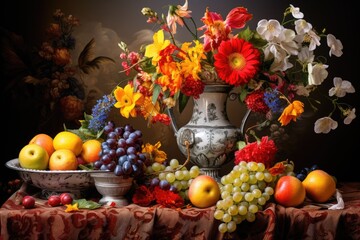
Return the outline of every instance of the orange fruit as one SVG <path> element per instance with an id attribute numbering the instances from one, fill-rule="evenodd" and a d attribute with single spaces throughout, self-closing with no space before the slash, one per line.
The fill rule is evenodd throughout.
<path id="1" fill-rule="evenodd" d="M 77 170 L 78 165 L 77 158 L 74 153 L 74 152 L 68 149 L 60 149 L 54 151 L 49 160 L 49 169 L 52 170 Z"/>
<path id="2" fill-rule="evenodd" d="M 275 186 L 274 193 L 274 198 L 276 202 L 286 207 L 296 207 L 300 205 L 304 202 L 306 195 L 305 187 L 304 186 L 300 180 L 294 176 L 288 175 L 279 178 Z"/>
<path id="3" fill-rule="evenodd" d="M 36 135 L 29 141 L 29 145 L 30 144 L 34 143 L 43 147 L 47 152 L 49 157 L 50 157 L 55 150 L 53 144 L 53 138 L 47 134 L 41 133 Z"/>
<path id="4" fill-rule="evenodd" d="M 305 179 L 302 182 L 306 190 L 306 196 L 313 201 L 317 202 L 318 203 L 322 203 L 327 201 L 335 194 L 336 190 L 336 183 L 333 177 L 329 174 L 323 170 L 318 169 L 313 171 L 309 172 Z"/>
<path id="5" fill-rule="evenodd" d="M 72 132 L 67 131 L 64 131 L 57 133 L 53 140 L 53 145 L 55 150 L 63 149 L 67 149 L 70 150 L 77 156 L 81 153 L 82 149 L 83 142 L 81 138 L 76 134 Z"/>
<path id="6" fill-rule="evenodd" d="M 80 155 L 85 162 L 90 163 L 94 162 L 100 159 L 101 146 L 101 142 L 98 140 L 94 139 L 90 139 L 90 140 L 85 141 L 82 146 L 82 150 Z"/>

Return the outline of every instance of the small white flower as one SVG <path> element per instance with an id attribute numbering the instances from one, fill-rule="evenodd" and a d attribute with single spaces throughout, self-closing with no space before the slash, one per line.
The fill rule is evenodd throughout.
<path id="1" fill-rule="evenodd" d="M 302 35 L 303 35 L 309 32 L 312 28 L 312 24 L 307 22 L 307 21 L 303 19 L 300 19 L 295 21 L 295 29 L 297 33 L 297 34 Z"/>
<path id="2" fill-rule="evenodd" d="M 316 49 L 316 46 L 320 46 L 321 45 L 320 41 L 320 37 L 312 30 L 310 30 L 307 34 L 310 39 L 309 50 L 312 51 Z"/>
<path id="3" fill-rule="evenodd" d="M 313 51 L 309 51 L 309 49 L 306 45 L 305 47 L 302 47 L 298 55 L 298 59 L 303 65 L 307 65 L 308 63 L 312 63 L 314 60 L 314 55 Z"/>
<path id="4" fill-rule="evenodd" d="M 315 133 L 328 133 L 332 130 L 334 130 L 337 128 L 338 124 L 336 121 L 329 117 L 325 117 L 318 119 L 315 123 L 314 129 Z"/>
<path id="5" fill-rule="evenodd" d="M 257 27 L 256 29 L 259 35 L 264 39 L 268 41 L 272 41 L 273 39 L 274 38 L 279 36 L 280 35 L 283 28 L 283 26 L 276 20 L 272 19 L 268 21 L 268 20 L 263 19 L 258 22 Z"/>
<path id="6" fill-rule="evenodd" d="M 321 85 L 324 80 L 329 75 L 326 69 L 329 66 L 324 64 L 318 63 L 313 66 L 310 62 L 308 65 L 308 74 L 309 72 L 308 79 L 308 84 L 311 85 Z"/>
<path id="7" fill-rule="evenodd" d="M 298 46 L 296 42 L 294 40 L 295 36 L 296 36 L 294 31 L 290 29 L 283 29 L 283 30 L 279 36 L 278 40 L 282 48 L 286 50 L 289 54 L 296 55 L 298 54 Z"/>
<path id="8" fill-rule="evenodd" d="M 272 64 L 271 63 L 270 69 L 272 72 L 279 71 L 284 71 L 294 66 L 290 63 L 289 58 L 291 55 L 287 53 L 287 51 L 280 46 L 276 44 L 269 44 L 264 50 L 265 60 L 275 59 L 274 60 Z"/>
<path id="9" fill-rule="evenodd" d="M 297 19 L 305 17 L 304 16 L 304 15 L 300 10 L 300 8 L 296 7 L 294 7 L 291 3 L 290 5 L 290 11 L 293 17 Z"/>
<path id="10" fill-rule="evenodd" d="M 330 58 L 332 54 L 338 57 L 339 57 L 344 53 L 342 52 L 343 46 L 340 40 L 336 39 L 335 35 L 329 34 L 327 36 L 327 44 L 329 47 L 330 49 L 329 54 Z"/>
<path id="11" fill-rule="evenodd" d="M 345 93 L 354 93 L 355 91 L 355 89 L 350 82 L 346 80 L 342 80 L 342 79 L 338 77 L 334 77 L 333 81 L 334 85 L 329 91 L 329 95 L 330 97 L 335 95 L 335 96 L 339 97 L 343 97 L 347 94 Z"/>
<path id="12" fill-rule="evenodd" d="M 355 112 L 356 110 L 354 107 L 353 109 L 346 111 L 345 116 L 347 117 L 344 120 L 344 124 L 348 124 L 347 125 L 351 123 L 353 119 L 357 118 L 356 117 L 356 116 Z"/>

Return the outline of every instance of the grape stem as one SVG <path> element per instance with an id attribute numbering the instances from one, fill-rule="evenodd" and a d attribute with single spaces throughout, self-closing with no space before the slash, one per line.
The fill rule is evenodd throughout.
<path id="1" fill-rule="evenodd" d="M 185 142 L 187 153 L 187 158 L 184 163 L 184 164 L 181 165 L 177 167 L 177 168 L 170 171 L 169 170 L 167 171 L 162 171 L 146 174 L 149 175 L 158 175 L 160 173 L 164 173 L 175 172 L 179 170 L 185 166 L 187 165 L 190 160 L 190 145 L 189 141 L 185 141 L 184 144 Z"/>
<path id="2" fill-rule="evenodd" d="M 179 170 L 183 167 L 187 165 L 190 160 L 190 145 L 189 141 L 186 140 L 184 143 L 185 143 L 187 152 L 187 158 L 183 165 L 179 166 L 176 170 Z"/>

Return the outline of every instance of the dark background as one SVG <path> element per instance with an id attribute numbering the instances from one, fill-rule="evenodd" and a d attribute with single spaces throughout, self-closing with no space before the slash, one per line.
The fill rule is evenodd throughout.
<path id="1" fill-rule="evenodd" d="M 15 47 L 5 41 L 10 34 L 15 34 L 23 40 L 22 45 L 18 52 L 26 64 L 30 64 L 26 52 L 38 47 L 44 39 L 44 31 L 52 19 L 52 13 L 59 8 L 67 15 L 71 14 L 80 19 L 80 25 L 73 35 L 78 36 L 77 45 L 80 50 L 89 39 L 95 36 L 97 53 L 117 60 L 120 52 L 117 43 L 121 40 L 134 47 L 139 45 L 139 38 L 135 33 L 143 29 L 149 29 L 156 30 L 146 23 L 146 19 L 140 12 L 143 7 L 151 7 L 159 13 L 167 14 L 167 4 L 183 4 L 183 1 L 157 1 L 143 0 L 129 1 L 109 0 L 105 1 L 85 0 L 72 1 L 68 0 L 55 1 L 45 0 L 25 1 L 13 0 L 7 2 L 6 7 L 1 7 L 0 13 L 1 47 Z M 259 1 L 201 1 L 189 0 L 189 8 L 193 11 L 192 15 L 200 27 L 199 21 L 208 5 L 211 11 L 221 12 L 223 18 L 234 6 L 245 6 L 254 16 L 249 25 L 254 29 L 258 21 L 264 18 L 281 20 L 284 9 L 291 4 L 299 8 L 305 15 L 305 19 L 317 29 L 326 28 L 327 33 L 331 33 L 341 40 L 344 46 L 342 57 L 329 59 L 329 73 L 323 92 L 327 92 L 335 76 L 351 81 L 356 89 L 360 89 L 358 73 L 358 62 L 359 57 L 357 11 L 350 1 L 279 1 L 275 0 Z M 349 125 L 344 125 L 340 119 L 338 128 L 328 134 L 315 134 L 313 130 L 313 124 L 316 119 L 323 116 L 321 112 L 314 115 L 306 115 L 296 123 L 291 132 L 292 144 L 289 148 L 288 154 L 289 160 L 294 161 L 296 169 L 317 164 L 322 168 L 334 175 L 340 181 L 360 181 L 359 172 L 357 167 L 359 156 L 357 150 L 359 143 L 359 119 L 357 118 Z M 45 129 L 38 129 L 38 113 L 34 107 L 31 96 L 23 96 L 16 91 L 21 91 L 18 84 L 27 72 L 26 67 L 21 67 L 15 63 L 9 63 L 8 57 L 1 54 L 0 69 L 2 124 L 1 132 L 2 138 L 1 179 L 5 181 L 18 175 L 4 166 L 6 161 L 16 158 L 21 148 L 36 134 L 42 131 L 53 136 L 62 129 L 62 124 L 58 122 Z M 157 125 L 147 128 L 145 121 L 121 118 L 118 113 L 114 111 L 113 118 L 119 124 L 130 123 L 144 132 L 144 140 L 154 144 L 157 140 L 162 142 L 162 149 L 168 153 L 168 159 L 177 158 L 181 161 L 185 159 L 178 150 L 172 129 L 168 127 Z M 99 98 L 114 87 L 121 79 L 121 75 L 117 72 L 122 69 L 119 63 L 115 66 L 109 67 L 86 80 L 87 87 L 97 89 Z M 359 109 L 359 96 L 357 92 L 346 96 L 344 100 Z M 238 110 L 232 111 L 235 106 L 231 105 L 229 109 L 229 117 L 236 124 L 240 123 L 241 115 Z M 179 125 L 186 123 L 190 113 L 189 107 L 179 118 Z M 190 40 L 189 36 L 181 32 L 177 35 L 182 40 Z M 330 110 L 331 106 L 324 105 L 325 110 Z M 233 166 L 231 162 L 223 172 Z M 323 54 L 328 57 L 328 49 Z M 79 54 L 79 49 L 74 55 Z M 89 103 L 88 108 L 93 105 Z"/>

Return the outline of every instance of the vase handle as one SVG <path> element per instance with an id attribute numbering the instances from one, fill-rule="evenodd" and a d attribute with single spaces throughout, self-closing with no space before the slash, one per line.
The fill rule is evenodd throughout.
<path id="1" fill-rule="evenodd" d="M 245 126 L 247 122 L 251 112 L 251 110 L 247 109 L 247 110 L 241 122 L 240 129 L 241 135 L 244 136 L 244 134 Z"/>
<path id="2" fill-rule="evenodd" d="M 171 121 L 171 125 L 173 130 L 175 134 L 177 133 L 179 128 L 178 127 L 176 123 L 176 120 L 173 112 L 173 108 L 167 108 L 167 112 L 170 117 Z"/>

